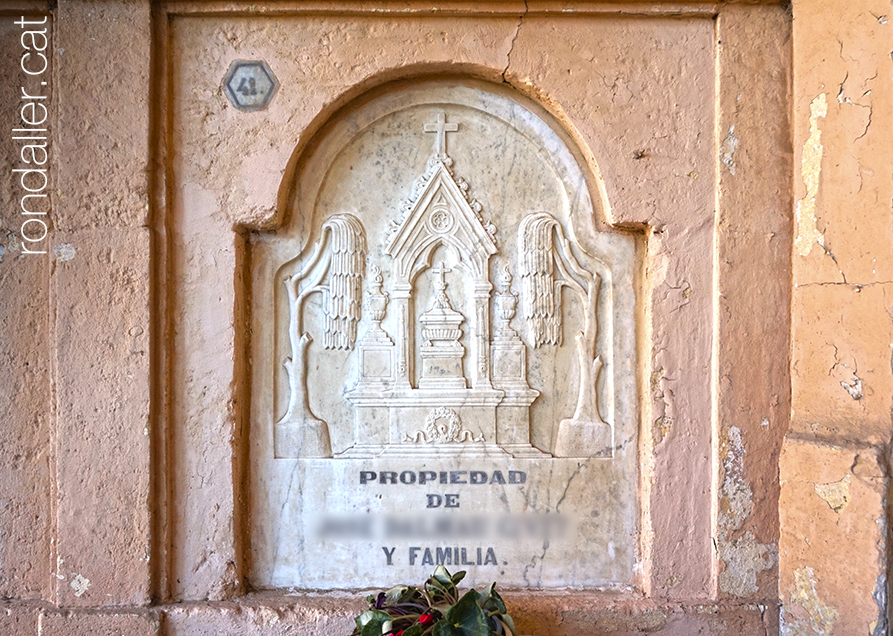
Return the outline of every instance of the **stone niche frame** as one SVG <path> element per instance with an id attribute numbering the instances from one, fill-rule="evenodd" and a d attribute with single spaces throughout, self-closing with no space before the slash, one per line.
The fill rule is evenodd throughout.
<path id="1" fill-rule="evenodd" d="M 637 343 L 639 407 L 638 548 L 635 584 L 628 592 L 511 593 L 524 633 L 563 634 L 622 610 L 633 627 L 657 610 L 674 625 L 698 627 L 705 623 L 703 606 L 734 620 L 740 632 L 777 626 L 778 452 L 790 415 L 789 370 L 791 218 L 789 17 L 777 3 L 613 3 L 559 7 L 548 3 L 474 5 L 455 3 L 438 10 L 415 4 L 371 8 L 362 4 L 257 3 L 164 3 L 156 15 L 156 87 L 162 96 L 154 183 L 155 347 L 152 442 L 158 467 L 154 474 L 153 595 L 160 600 L 242 599 L 253 606 L 277 608 L 298 603 L 346 626 L 355 601 L 321 605 L 311 596 L 286 597 L 273 592 L 241 598 L 252 588 L 251 394 L 248 233 L 269 230 L 282 223 L 290 177 L 326 122 L 352 101 L 389 82 L 452 74 L 508 85 L 547 110 L 575 142 L 590 170 L 598 163 L 610 205 L 600 223 L 644 233 L 639 268 Z M 233 59 L 265 59 L 281 82 L 268 109 L 244 115 L 227 103 L 219 85 Z M 212 602 L 206 618 L 173 612 L 166 620 L 175 625 L 241 624 Z"/>
<path id="2" fill-rule="evenodd" d="M 602 221 L 607 203 L 597 170 L 547 111 L 506 85 L 443 73 L 385 83 L 342 108 L 317 134 L 318 141 L 300 159 L 290 190 L 288 213 L 281 229 L 251 236 L 252 429 L 253 551 L 256 585 L 310 587 L 382 585 L 418 574 L 407 562 L 410 546 L 425 539 L 388 536 L 386 517 L 403 513 L 415 524 L 475 523 L 479 514 L 493 519 L 486 539 L 467 540 L 472 551 L 499 543 L 499 568 L 469 568 L 468 582 L 481 585 L 497 570 L 506 585 L 568 586 L 627 589 L 634 583 L 638 533 L 637 474 L 636 292 L 642 245 L 633 232 L 613 230 Z M 446 487 L 462 505 L 452 511 L 426 509 L 426 493 L 446 492 L 443 485 L 398 484 L 397 488 L 357 482 L 361 472 L 393 470 L 490 474 L 496 483 Z M 529 562 L 544 540 L 523 533 L 510 548 L 499 536 L 498 524 L 544 524 L 551 513 L 575 529 L 549 535 L 548 551 L 534 565 Z M 398 552 L 386 568 L 381 546 L 367 535 L 343 531 L 347 519 L 372 525 L 372 534 Z M 316 527 L 337 524 L 340 538 L 327 541 Z M 506 475 L 524 473 L 526 486 L 506 484 Z M 544 280 L 554 292 L 534 297 L 533 288 Z M 504 323 L 497 313 L 499 303 L 511 306 Z M 459 549 L 442 537 L 430 549 L 449 547 Z M 369 303 L 381 308 L 373 327 Z M 580 544 L 602 545 L 581 556 Z M 324 552 L 326 562 L 314 565 L 313 554 Z"/>

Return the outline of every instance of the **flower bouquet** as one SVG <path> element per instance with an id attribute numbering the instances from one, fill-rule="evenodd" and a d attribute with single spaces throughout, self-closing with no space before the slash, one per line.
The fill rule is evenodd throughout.
<path id="1" fill-rule="evenodd" d="M 490 584 L 481 594 L 473 588 L 460 596 L 457 585 L 466 574 L 463 570 L 452 576 L 443 566 L 438 566 L 422 587 L 400 586 L 366 597 L 371 607 L 356 618 L 356 627 L 350 636 L 517 636 L 513 621 L 506 611 L 505 604 L 495 589 L 495 583 Z"/>

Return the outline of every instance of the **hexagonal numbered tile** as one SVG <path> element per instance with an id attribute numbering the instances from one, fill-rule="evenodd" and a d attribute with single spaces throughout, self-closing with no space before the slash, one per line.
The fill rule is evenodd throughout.
<path id="1" fill-rule="evenodd" d="M 249 112 L 261 110 L 268 106 L 278 87 L 278 81 L 266 62 L 261 60 L 252 61 L 244 60 L 235 60 L 230 66 L 224 80 L 224 87 L 227 97 L 235 107 L 242 111 Z"/>

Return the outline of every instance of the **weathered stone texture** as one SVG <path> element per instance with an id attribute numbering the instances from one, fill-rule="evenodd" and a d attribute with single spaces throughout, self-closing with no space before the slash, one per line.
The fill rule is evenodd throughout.
<path id="1" fill-rule="evenodd" d="M 22 28 L 12 21 L 23 17 L 7 14 L 0 17 L 0 65 L 4 79 L 0 99 L 0 214 L 0 410 L 4 419 L 0 429 L 0 591 L 0 597 L 25 599 L 46 598 L 50 593 L 52 517 L 51 488 L 51 432 L 54 409 L 51 387 L 50 271 L 52 254 L 24 254 L 21 227 L 27 218 L 42 219 L 22 215 L 21 198 L 26 193 L 20 184 L 20 175 L 11 170 L 27 168 L 20 155 L 24 141 L 14 141 L 11 129 L 22 126 L 20 91 L 24 88 L 29 95 L 47 95 L 48 91 L 20 70 Z M 48 211 L 47 199 L 32 199 L 25 205 L 29 211 Z M 32 251 L 51 251 L 49 235 L 46 240 L 24 244 Z M 29 13 L 25 19 L 37 22 L 47 16 Z M 30 188 L 40 187 L 39 179 L 27 182 Z M 51 32 L 52 22 L 47 18 L 47 32 Z M 18 618 L 1 618 L 18 624 Z"/>
<path id="2" fill-rule="evenodd" d="M 56 253 L 34 261 L 23 259 L 7 160 L 15 150 L 6 131 L 0 141 L 0 332 L 0 401 L 7 419 L 0 433 L 0 592 L 0 634 L 335 634 L 349 631 L 358 596 L 336 597 L 327 606 L 259 598 L 136 609 L 151 601 L 150 559 L 165 559 L 175 599 L 227 598 L 239 594 L 243 573 L 239 490 L 238 421 L 240 244 L 233 226 L 272 227 L 278 221 L 283 179 L 324 121 L 378 81 L 459 68 L 484 79 L 504 80 L 544 103 L 603 166 L 612 222 L 654 229 L 642 258 L 646 285 L 653 289 L 640 351 L 652 362 L 641 400 L 652 413 L 642 447 L 642 588 L 655 598 L 622 604 L 550 597 L 512 605 L 524 634 L 681 634 L 882 634 L 885 627 L 888 462 L 882 451 L 891 440 L 893 309 L 893 144 L 893 21 L 887 0 L 795 0 L 787 6 L 721 3 L 717 22 L 705 3 L 671 3 L 686 15 L 661 18 L 669 3 L 618 4 L 602 16 L 578 15 L 606 5 L 564 3 L 561 19 L 549 21 L 553 3 L 480 4 L 477 16 L 413 15 L 408 3 L 351 6 L 406 12 L 390 16 L 335 13 L 342 5 L 325 4 L 322 14 L 287 15 L 281 4 L 222 2 L 179 3 L 170 24 L 164 2 L 62 0 L 55 6 L 54 220 Z M 170 420 L 154 440 L 174 451 L 167 461 L 170 525 L 154 529 L 172 554 L 150 555 L 150 331 L 149 148 L 151 112 L 171 117 L 170 135 L 171 214 L 153 228 L 169 239 L 172 346 Z M 273 69 L 283 85 L 267 111 L 243 115 L 229 104 L 219 84 L 233 58 L 258 59 L 271 53 L 295 63 Z M 14 68 L 19 53 L 9 13 L 0 24 L 0 69 Z M 151 55 L 169 54 L 171 75 L 155 86 L 174 106 L 152 99 Z M 0 130 L 10 131 L 16 97 L 0 95 Z M 592 34 L 612 20 L 624 36 L 604 41 Z M 756 179 L 747 167 L 759 164 L 774 179 Z M 783 604 L 781 625 L 771 599 L 775 592 Z M 676 176 L 656 181 L 652 165 Z M 153 19 L 158 32 L 170 41 L 151 42 Z M 618 59 L 626 60 L 634 72 L 619 73 Z M 198 37 L 205 47 L 181 46 Z"/>
<path id="3" fill-rule="evenodd" d="M 888 461 L 884 454 L 891 438 L 893 310 L 893 216 L 891 212 L 893 149 L 889 143 L 893 113 L 890 52 L 893 42 L 889 2 L 868 0 L 841 3 L 816 0 L 794 0 L 793 5 L 794 71 L 794 222 L 791 387 L 792 391 L 791 428 L 781 460 L 779 595 L 783 603 L 782 634 L 886 634 L 887 514 Z"/>
<path id="4" fill-rule="evenodd" d="M 711 403 L 704 399 L 704 388 L 710 385 L 713 308 L 712 293 L 714 190 L 713 131 L 715 75 L 713 22 L 706 16 L 677 21 L 657 18 L 642 23 L 603 16 L 572 20 L 536 15 L 523 17 L 505 76 L 515 87 L 533 92 L 556 111 L 597 160 L 611 205 L 610 222 L 651 226 L 647 273 L 653 327 L 651 356 L 652 420 L 656 426 L 652 473 L 646 493 L 654 535 L 645 550 L 652 556 L 648 583 L 655 594 L 675 598 L 700 598 L 712 595 L 710 491 L 702 485 L 711 482 Z M 592 31 L 602 29 L 611 36 L 594 40 Z M 661 65 L 653 65 L 652 52 L 660 51 Z M 669 172 L 673 179 L 654 178 Z"/>
<path id="5" fill-rule="evenodd" d="M 792 394 L 792 432 L 842 441 L 884 443 L 890 440 L 893 393 L 890 359 L 893 328 L 889 290 L 893 288 L 893 182 L 888 167 L 893 161 L 893 148 L 889 143 L 893 113 L 893 85 L 890 81 L 893 29 L 888 21 L 889 3 L 873 0 L 838 3 L 806 0 L 794 2 L 795 83 L 794 88 L 794 175 L 795 211 Z"/>
<path id="6" fill-rule="evenodd" d="M 148 192 L 150 94 L 150 3 L 144 0 L 123 0 L 112 2 L 100 0 L 60 0 L 56 13 L 57 87 L 58 118 L 54 146 L 56 187 L 58 191 L 55 219 L 56 226 L 70 231 L 88 227 L 129 227 L 146 225 L 149 211 Z"/>
<path id="7" fill-rule="evenodd" d="M 891 343 L 893 339 L 893 285 L 876 284 L 866 286 L 806 284 L 795 289 L 792 319 L 797 336 L 793 350 L 792 375 L 794 396 L 791 431 L 800 435 L 812 436 L 842 444 L 855 443 L 883 444 L 890 438 L 890 414 L 893 403 L 893 377 L 891 373 Z"/>
<path id="8" fill-rule="evenodd" d="M 780 505 L 782 532 L 780 547 L 781 562 L 779 592 L 783 606 L 781 635 L 792 636 L 803 634 L 886 634 L 886 541 L 887 529 L 885 505 L 886 481 L 882 468 L 886 462 L 875 450 L 868 448 L 856 451 L 809 442 L 787 441 L 780 459 L 781 492 Z"/>
<path id="9" fill-rule="evenodd" d="M 57 263 L 55 275 L 58 409 L 56 443 L 57 463 L 57 601 L 66 606 L 127 605 L 147 603 L 149 596 L 149 358 L 148 229 L 116 230 L 90 230 L 55 233 L 56 240 L 74 247 L 73 259 Z"/>
<path id="10" fill-rule="evenodd" d="M 365 609 L 365 604 L 358 601 L 358 595 L 335 594 L 330 596 L 312 596 L 296 599 L 272 595 L 252 595 L 242 598 L 238 603 L 228 602 L 215 604 L 193 603 L 167 608 L 165 612 L 165 633 L 170 636 L 215 636 L 219 635 L 246 636 L 284 636 L 298 633 L 309 636 L 328 636 L 336 634 L 349 634 L 355 625 L 353 617 Z"/>
<path id="11" fill-rule="evenodd" d="M 161 634 L 160 628 L 161 622 L 157 612 L 148 612 L 134 613 L 123 611 L 118 613 L 63 611 L 45 611 L 40 615 L 37 634 L 51 634 L 55 636 L 157 636 Z"/>
<path id="12" fill-rule="evenodd" d="M 11 603 L 5 602 L 0 605 L 0 634 L 7 636 L 32 636 L 38 633 L 37 630 L 40 609 L 34 605 L 21 603 Z"/>
<path id="13" fill-rule="evenodd" d="M 719 270 L 718 312 L 720 346 L 718 392 L 720 478 L 716 545 L 720 566 L 718 585 L 721 596 L 762 600 L 774 598 L 776 587 L 778 508 L 777 462 L 789 414 L 789 359 L 786 353 L 790 330 L 790 268 L 788 262 L 791 247 L 789 166 L 791 159 L 788 110 L 791 78 L 788 63 L 777 64 L 778 56 L 790 57 L 789 19 L 782 7 L 731 7 L 719 18 L 720 62 L 720 214 L 716 228 Z M 764 178 L 768 162 L 777 179 Z"/>
<path id="14" fill-rule="evenodd" d="M 845 283 L 857 285 L 893 281 L 893 217 L 890 212 L 893 183 L 887 166 L 893 165 L 893 147 L 889 143 L 893 105 L 890 50 L 893 45 L 893 23 L 889 20 L 890 4 L 883 0 L 852 0 L 844 3 L 827 0 L 795 0 L 793 29 L 795 57 L 794 121 L 795 229 L 797 236 L 794 255 L 795 283 Z M 821 161 L 812 166 L 808 160 L 811 124 L 818 129 Z M 810 213 L 808 174 L 815 174 L 818 179 L 813 218 Z M 810 113 L 811 104 L 823 94 L 827 113 Z"/>

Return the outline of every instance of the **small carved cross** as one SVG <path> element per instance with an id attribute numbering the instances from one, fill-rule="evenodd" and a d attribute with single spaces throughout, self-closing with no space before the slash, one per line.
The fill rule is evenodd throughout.
<path id="1" fill-rule="evenodd" d="M 424 132 L 433 132 L 437 134 L 436 143 L 436 152 L 438 156 L 446 155 L 446 132 L 458 132 L 458 124 L 454 123 L 446 123 L 445 113 L 441 112 L 437 114 L 437 121 L 434 123 L 427 123 L 424 127 Z"/>
<path id="2" fill-rule="evenodd" d="M 444 275 L 451 272 L 453 270 L 451 268 L 447 268 L 442 261 L 438 267 L 432 268 L 432 273 L 438 277 L 437 287 L 439 291 L 443 291 L 446 286 Z"/>

